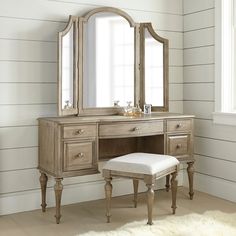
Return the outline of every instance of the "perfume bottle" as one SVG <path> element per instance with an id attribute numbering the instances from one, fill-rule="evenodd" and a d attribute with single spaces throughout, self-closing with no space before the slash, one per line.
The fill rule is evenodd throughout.
<path id="1" fill-rule="evenodd" d="M 139 102 L 133 109 L 134 116 L 139 117 L 142 115 L 142 109 L 140 107 Z"/>
<path id="2" fill-rule="evenodd" d="M 132 108 L 131 103 L 133 102 L 129 101 L 128 100 L 127 105 L 124 109 L 124 115 L 127 116 L 133 116 L 133 106 Z"/>

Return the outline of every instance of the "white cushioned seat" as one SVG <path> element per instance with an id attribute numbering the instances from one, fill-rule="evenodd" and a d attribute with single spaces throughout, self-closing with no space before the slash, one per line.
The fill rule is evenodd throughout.
<path id="1" fill-rule="evenodd" d="M 104 169 L 116 171 L 122 171 L 124 172 L 135 173 L 152 175 L 154 174 L 175 166 L 179 164 L 179 162 L 175 157 L 167 155 L 157 154 L 142 153 L 136 152 L 138 153 L 133 153 L 114 158 L 108 161 L 103 168 Z"/>

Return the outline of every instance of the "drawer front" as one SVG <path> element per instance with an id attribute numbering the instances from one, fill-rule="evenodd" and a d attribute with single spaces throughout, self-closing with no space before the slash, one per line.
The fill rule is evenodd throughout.
<path id="1" fill-rule="evenodd" d="M 189 135 L 182 135 L 178 136 L 168 136 L 167 145 L 168 148 L 167 149 L 168 155 L 178 156 L 183 155 L 188 155 L 190 150 L 190 139 Z"/>
<path id="2" fill-rule="evenodd" d="M 157 133 L 163 133 L 163 121 L 160 121 L 156 122 L 140 122 L 120 123 L 118 122 L 114 124 L 103 124 L 99 126 L 99 136 L 102 137 L 124 137 L 137 136 L 141 136 L 153 134 Z"/>
<path id="3" fill-rule="evenodd" d="M 97 132 L 96 133 L 97 128 L 96 125 L 78 125 L 76 126 L 65 126 L 63 129 L 63 138 L 76 138 L 80 137 L 84 138 L 91 137 L 95 137 Z"/>
<path id="4" fill-rule="evenodd" d="M 64 171 L 71 171 L 76 170 L 85 169 L 93 167 L 93 160 L 95 157 L 95 141 L 85 141 L 83 142 L 65 142 L 64 145 Z"/>
<path id="5" fill-rule="evenodd" d="M 181 120 L 167 120 L 167 132 L 174 132 L 178 131 L 183 132 L 187 132 L 191 131 L 191 120 L 183 120 L 179 119 Z"/>

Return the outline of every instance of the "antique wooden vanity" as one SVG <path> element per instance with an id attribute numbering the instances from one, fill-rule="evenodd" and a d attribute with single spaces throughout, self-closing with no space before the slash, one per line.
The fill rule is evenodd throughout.
<path id="1" fill-rule="evenodd" d="M 63 187 L 62 182 L 63 178 L 68 177 L 98 173 L 98 160 L 103 160 L 134 152 L 141 152 L 167 154 L 175 156 L 181 161 L 188 164 L 189 188 L 190 199 L 193 199 L 193 116 L 168 113 L 168 40 L 160 37 L 155 33 L 150 23 L 135 23 L 129 15 L 116 8 L 105 7 L 92 10 L 83 17 L 71 16 L 65 30 L 59 33 L 58 102 L 58 117 L 44 118 L 39 118 L 39 170 L 41 174 L 40 179 L 42 194 L 42 211 L 46 209 L 46 197 L 47 175 L 53 176 L 56 182 L 54 187 L 56 199 L 56 222 L 59 223 L 61 218 L 60 209 L 62 191 Z M 129 116 L 120 115 L 129 100 L 134 105 L 152 104 L 152 114 L 145 114 Z M 169 189 L 169 177 L 166 181 L 166 188 Z"/>

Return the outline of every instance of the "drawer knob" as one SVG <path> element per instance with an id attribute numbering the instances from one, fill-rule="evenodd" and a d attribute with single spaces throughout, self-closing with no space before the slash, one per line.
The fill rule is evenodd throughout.
<path id="1" fill-rule="evenodd" d="M 134 131 L 138 131 L 140 129 L 138 127 L 134 127 L 133 130 Z"/>
<path id="2" fill-rule="evenodd" d="M 181 128 L 183 125 L 180 123 L 179 122 L 176 126 L 176 128 Z"/>
<path id="3" fill-rule="evenodd" d="M 78 129 L 75 133 L 76 135 L 80 135 L 84 133 L 84 130 L 82 129 Z"/>
<path id="4" fill-rule="evenodd" d="M 85 157 L 84 156 L 84 153 L 79 153 L 73 157 L 76 159 Z"/>
<path id="5" fill-rule="evenodd" d="M 176 147 L 178 149 L 179 149 L 183 146 L 181 144 L 177 144 Z"/>

